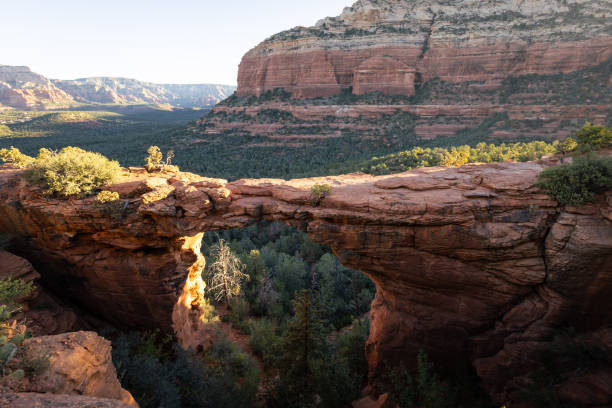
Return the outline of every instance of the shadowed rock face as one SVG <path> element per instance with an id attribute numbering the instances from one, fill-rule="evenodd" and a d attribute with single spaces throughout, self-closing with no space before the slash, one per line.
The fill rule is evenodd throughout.
<path id="1" fill-rule="evenodd" d="M 597 346 L 612 345 L 610 308 L 612 285 L 612 191 L 598 198 L 597 203 L 579 208 L 560 207 L 551 198 L 532 186 L 539 172 L 552 161 L 463 166 L 458 168 L 427 168 L 394 175 L 374 177 L 361 174 L 287 181 L 267 179 L 228 182 L 184 173 L 147 174 L 141 169 L 125 170 L 122 181 L 113 187 L 129 204 L 122 220 L 114 220 L 93 205 L 93 199 L 62 201 L 45 199 L 38 187 L 26 186 L 17 169 L 0 168 L 0 231 L 10 231 L 28 239 L 22 251 L 42 275 L 44 282 L 93 312 L 121 326 L 173 329 L 185 347 L 205 344 L 209 335 L 200 315 L 204 286 L 200 274 L 205 262 L 199 251 L 203 231 L 240 227 L 263 218 L 283 221 L 306 231 L 315 241 L 330 245 L 344 265 L 363 271 L 377 284 L 377 294 L 371 310 L 372 330 L 366 347 L 371 380 L 377 379 L 385 362 L 412 361 L 420 348 L 428 352 L 440 368 L 474 367 L 491 396 L 504 402 L 525 385 L 525 376 L 538 366 L 539 355 L 555 342 L 555 330 L 560 326 L 574 326 L 576 335 Z M 313 208 L 309 190 L 315 183 L 328 183 L 333 191 Z M 604 370 L 597 380 L 577 379 L 565 394 L 571 402 L 576 387 L 604 383 L 609 373 Z M 612 397 L 603 387 L 598 402 Z"/>

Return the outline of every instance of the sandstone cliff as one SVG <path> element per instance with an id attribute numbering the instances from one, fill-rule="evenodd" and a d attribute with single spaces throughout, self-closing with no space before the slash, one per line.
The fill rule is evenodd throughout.
<path id="1" fill-rule="evenodd" d="M 272 36 L 248 52 L 240 64 L 237 93 L 200 122 L 199 131 L 207 142 L 217 135 L 243 134 L 266 137 L 264 141 L 257 139 L 250 148 L 274 145 L 317 144 L 323 139 L 355 137 L 356 143 L 361 139 L 376 138 L 390 153 L 427 139 L 456 137 L 456 141 L 492 139 L 535 138 L 555 139 L 567 136 L 587 119 L 604 124 L 612 124 L 612 37 L 609 23 L 612 13 L 607 0 L 547 0 L 511 1 L 466 0 L 451 2 L 439 0 L 360 0 L 336 17 L 323 19 L 313 27 L 298 27 Z M 278 119 L 269 122 L 271 114 Z"/>
<path id="2" fill-rule="evenodd" d="M 235 91 L 235 86 L 208 84 L 156 84 L 125 78 L 111 78 L 107 77 L 85 78 L 73 80 L 51 80 L 41 75 L 34 73 L 27 67 L 17 67 L 0 65 L 0 108 L 5 107 L 20 109 L 57 109 L 77 106 L 81 104 L 117 104 L 121 105 L 138 104 L 168 105 L 184 107 L 207 107 L 212 106 L 231 95 Z"/>
<path id="3" fill-rule="evenodd" d="M 543 350 L 554 350 L 569 341 L 608 351 L 612 343 L 610 305 L 612 285 L 612 191 L 598 198 L 596 203 L 579 208 L 562 207 L 533 185 L 539 171 L 555 162 L 542 162 L 469 165 L 457 168 L 427 168 L 394 175 L 373 177 L 360 174 L 288 181 L 265 179 L 228 182 L 184 173 L 147 174 L 141 169 L 126 169 L 122 181 L 112 187 L 128 205 L 122 220 L 115 220 L 93 205 L 92 199 L 64 201 L 48 200 L 37 187 L 26 186 L 18 171 L 5 166 L 0 171 L 0 229 L 29 238 L 21 252 L 37 266 L 47 284 L 98 315 L 125 327 L 173 329 L 185 347 L 206 344 L 208 333 L 199 308 L 203 301 L 201 238 L 204 231 L 233 228 L 264 218 L 284 221 L 308 232 L 315 241 L 329 244 L 345 265 L 367 273 L 378 286 L 371 313 L 372 328 L 366 349 L 372 382 L 379 376 L 385 361 L 412 361 L 419 348 L 427 350 L 439 367 L 450 370 L 473 366 L 489 393 L 499 402 L 507 402 L 530 385 L 529 375 L 539 368 Z M 601 406 L 612 402 L 609 387 L 610 365 L 603 359 L 596 368 L 585 372 L 565 372 L 558 393 L 565 402 Z M 333 192 L 314 208 L 311 203 L 310 187 L 322 181 L 331 185 Z M 564 327 L 575 330 L 562 337 Z M 588 388 L 592 393 L 575 391 Z"/>
<path id="4" fill-rule="evenodd" d="M 41 75 L 34 73 L 27 67 L 5 66 L 0 64 L 0 108 L 4 106 L 20 109 L 32 109 L 63 108 L 68 107 L 74 104 L 74 99 L 65 92 L 57 87 L 48 79 Z"/>
<path id="5" fill-rule="evenodd" d="M 238 96 L 257 94 L 276 88 L 284 88 L 297 97 L 327 96 L 339 92 L 342 87 L 352 86 L 354 91 L 380 90 L 384 93 L 408 95 L 414 92 L 414 81 L 425 82 L 434 78 L 454 82 L 500 80 L 510 75 L 566 73 L 603 62 L 612 56 L 609 22 L 612 13 L 608 2 L 600 0 L 552 1 L 547 0 L 513 1 L 464 0 L 455 2 L 422 0 L 359 0 L 351 7 L 347 7 L 340 16 L 321 20 L 312 28 L 299 27 L 274 35 L 247 53 L 240 66 Z"/>

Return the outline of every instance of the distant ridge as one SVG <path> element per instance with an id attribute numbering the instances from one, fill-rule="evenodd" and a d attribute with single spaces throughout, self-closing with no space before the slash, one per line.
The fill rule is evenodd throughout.
<path id="1" fill-rule="evenodd" d="M 85 104 L 101 104 L 130 105 L 137 104 L 168 105 L 187 108 L 198 107 L 210 107 L 231 95 L 235 90 L 236 86 L 213 84 L 157 84 L 126 78 L 103 77 L 83 78 L 72 80 L 53 80 L 33 72 L 26 66 L 14 66 L 0 65 L 0 108 L 29 109 L 55 109 L 68 108 Z"/>

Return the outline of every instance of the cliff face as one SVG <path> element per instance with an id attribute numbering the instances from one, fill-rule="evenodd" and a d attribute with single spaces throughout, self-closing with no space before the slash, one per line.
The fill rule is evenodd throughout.
<path id="1" fill-rule="evenodd" d="M 375 281 L 378 291 L 371 310 L 372 329 L 366 348 L 372 382 L 379 376 L 386 362 L 406 361 L 410 365 L 419 349 L 427 350 L 439 367 L 450 370 L 472 365 L 490 394 L 501 402 L 510 400 L 529 383 L 528 376 L 540 367 L 541 353 L 563 344 L 562 327 L 574 327 L 569 340 L 608 350 L 612 342 L 610 304 L 612 285 L 612 192 L 598 198 L 597 203 L 580 208 L 562 208 L 532 185 L 538 174 L 549 162 L 532 162 L 421 169 L 396 175 L 373 177 L 360 174 L 288 181 L 264 179 L 229 182 L 183 173 L 145 174 L 140 168 L 125 172 L 122 182 L 112 187 L 129 204 L 122 220 L 115 220 L 93 205 L 92 199 L 64 201 L 45 200 L 38 188 L 25 185 L 17 170 L 5 167 L 0 170 L 0 231 L 10 231 L 28 239 L 22 251 L 42 273 L 46 284 L 114 323 L 129 327 L 172 328 L 185 346 L 196 347 L 208 341 L 208 328 L 202 318 L 203 286 L 200 274 L 205 262 L 200 253 L 201 232 L 238 227 L 263 218 L 284 221 L 308 232 L 315 241 L 329 244 L 345 265 L 363 271 Z M 604 359 L 596 369 L 583 373 L 570 369 L 558 391 L 565 401 L 581 401 L 580 387 L 596 390 L 596 405 L 607 405 L 612 399 L 606 382 L 612 374 Z M 333 192 L 314 208 L 309 197 L 313 183 L 330 183 Z"/>
<path id="2" fill-rule="evenodd" d="M 212 106 L 231 95 L 236 90 L 234 86 L 223 85 L 201 84 L 182 85 L 176 84 L 154 84 L 126 78 L 118 78 L 98 77 L 72 80 L 53 80 L 54 84 L 72 96 L 77 101 L 82 103 L 139 104 L 166 104 L 185 107 L 203 107 Z"/>
<path id="3" fill-rule="evenodd" d="M 41 75 L 34 73 L 27 67 L 8 66 L 0 65 L 0 107 L 4 106 L 13 107 L 19 109 L 31 109 L 62 108 L 71 106 L 74 102 L 73 98 L 68 94 L 56 86 L 48 79 Z"/>
<path id="4" fill-rule="evenodd" d="M 434 78 L 454 82 L 499 80 L 511 75 L 566 73 L 603 62 L 612 55 L 612 40 L 606 20 L 611 17 L 610 4 L 603 0 L 555 1 L 534 0 L 517 2 L 508 0 L 499 2 L 465 0 L 456 2 L 420 0 L 360 0 L 351 7 L 347 7 L 340 16 L 321 20 L 312 28 L 299 27 L 274 35 L 247 53 L 240 64 L 238 96 L 257 94 L 276 88 L 284 88 L 297 97 L 329 96 L 344 87 L 352 86 L 354 90 L 370 85 L 384 93 L 411 94 L 405 86 L 416 81 L 425 82 Z"/>
<path id="5" fill-rule="evenodd" d="M 612 34 L 608 23 L 612 15 L 606 0 L 500 1 L 360 0 L 336 17 L 323 19 L 313 27 L 298 27 L 272 36 L 247 53 L 240 64 L 237 96 L 226 101 L 201 122 L 200 131 L 208 135 L 241 133 L 269 138 L 268 143 L 315 143 L 322 138 L 341 138 L 356 135 L 366 138 L 376 138 L 390 145 L 389 152 L 403 148 L 400 132 L 417 140 L 477 134 L 481 141 L 484 137 L 507 139 L 522 137 L 551 139 L 566 137 L 586 120 L 607 124 L 612 123 Z M 258 114 L 261 110 L 275 112 L 283 121 L 268 122 Z M 406 112 L 410 114 L 400 131 L 393 126 L 399 115 Z"/>
<path id="6" fill-rule="evenodd" d="M 231 95 L 235 91 L 235 86 L 206 84 L 181 85 L 177 84 L 156 84 L 139 81 L 133 79 L 100 77 L 71 80 L 51 80 L 41 75 L 34 73 L 27 67 L 0 66 L 0 107 L 7 107 L 19 109 L 55 109 L 71 107 L 80 104 L 168 104 L 173 106 L 190 107 L 205 107 L 212 106 Z"/>

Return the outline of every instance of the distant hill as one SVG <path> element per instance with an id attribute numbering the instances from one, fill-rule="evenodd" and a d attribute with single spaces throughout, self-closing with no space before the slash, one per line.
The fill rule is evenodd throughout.
<path id="1" fill-rule="evenodd" d="M 166 105 L 181 107 L 210 107 L 231 95 L 235 90 L 235 86 L 210 84 L 157 84 L 139 81 L 134 79 L 102 77 L 84 78 L 73 80 L 53 80 L 33 72 L 27 66 L 12 66 L 0 65 L 0 108 L 31 109 L 57 109 L 68 108 L 81 105 L 102 104 L 125 105 L 139 104 Z"/>

